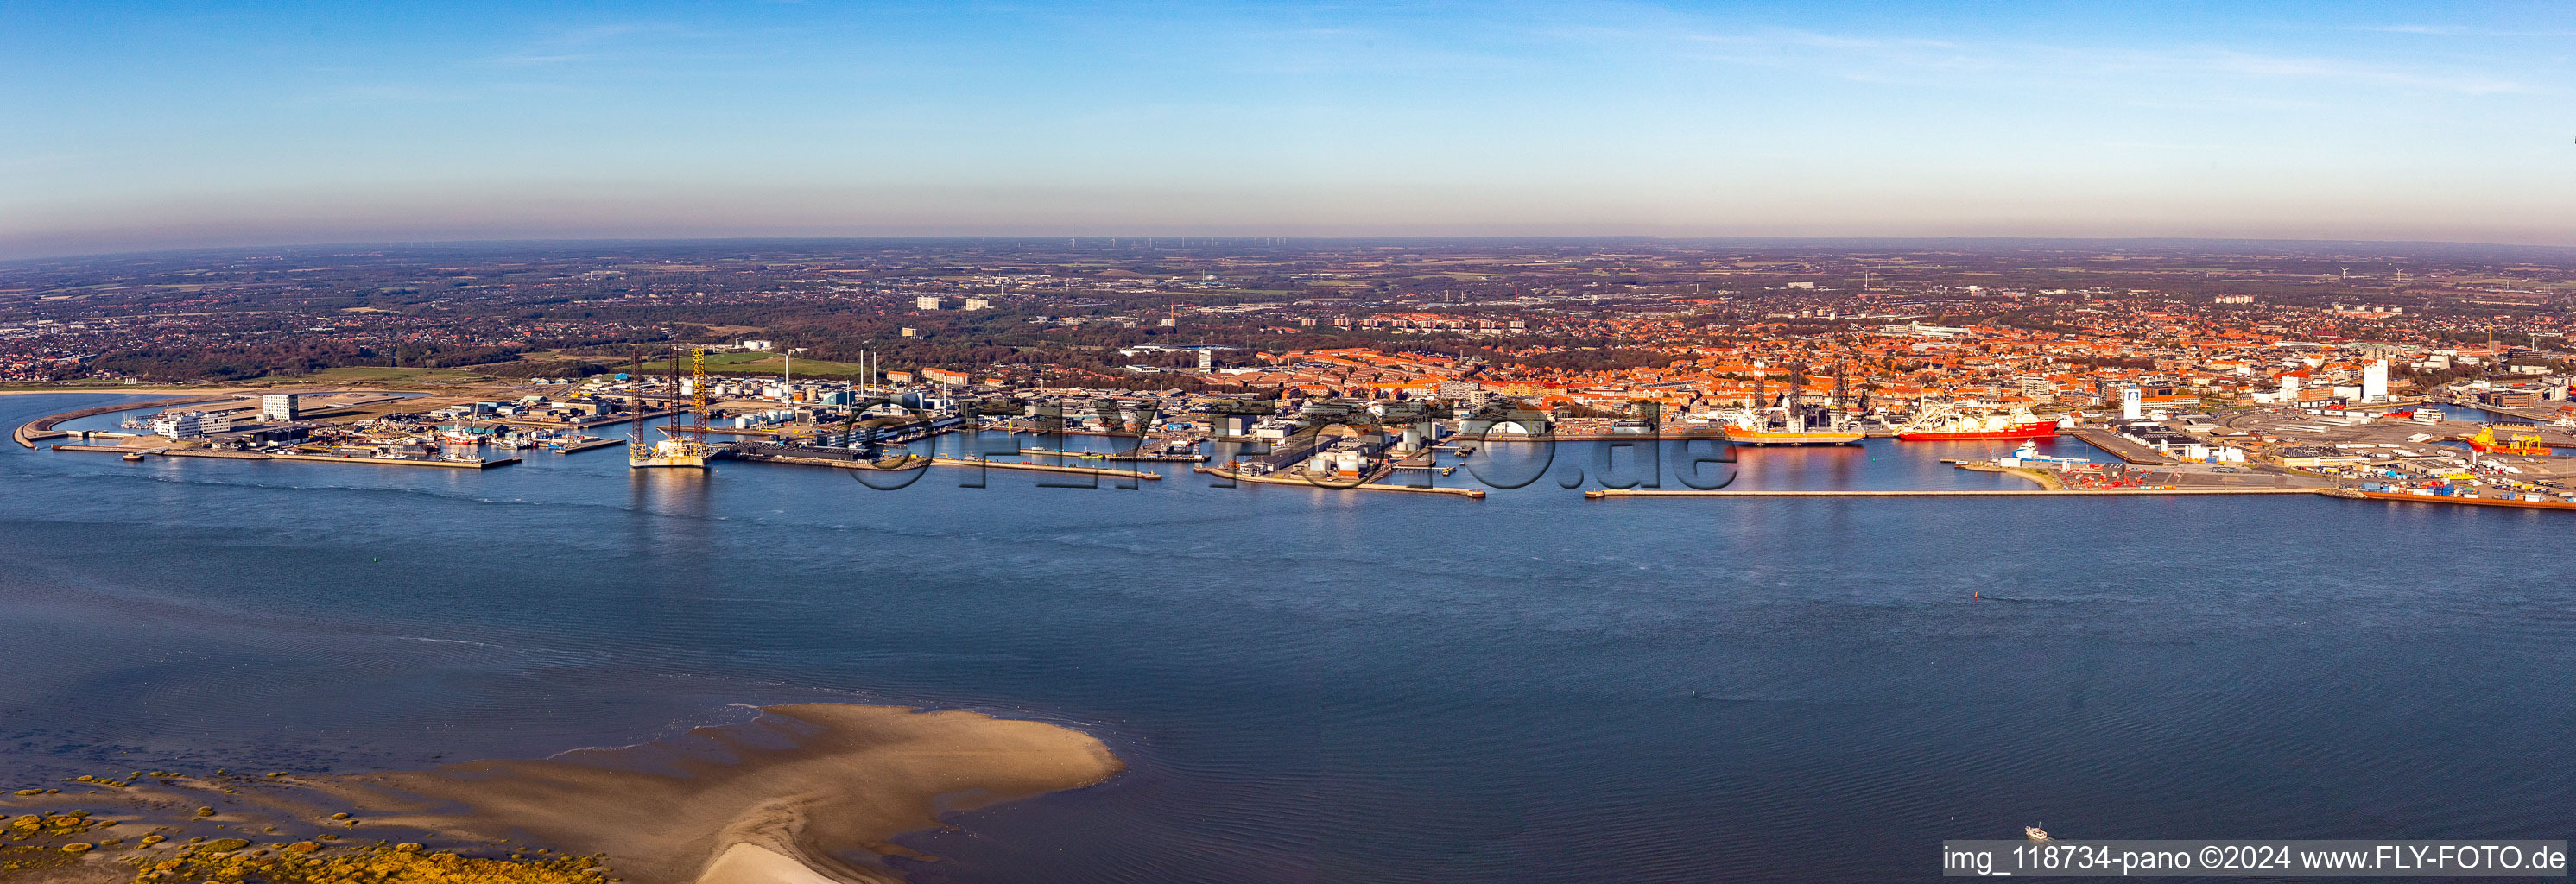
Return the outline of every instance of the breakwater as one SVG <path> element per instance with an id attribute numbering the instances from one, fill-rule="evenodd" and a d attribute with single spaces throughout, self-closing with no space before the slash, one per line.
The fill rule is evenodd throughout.
<path id="1" fill-rule="evenodd" d="M 114 403 L 43 416 L 20 425 L 12 435 L 21 446 L 32 449 L 43 439 L 56 438 L 67 434 L 51 430 L 61 423 L 81 418 L 124 411 L 177 406 L 229 400 L 236 397 L 228 395 L 203 395 L 159 399 L 136 402 Z"/>

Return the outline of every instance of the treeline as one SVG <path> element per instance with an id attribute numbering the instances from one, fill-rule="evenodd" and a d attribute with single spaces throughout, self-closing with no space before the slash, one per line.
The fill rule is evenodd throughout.
<path id="1" fill-rule="evenodd" d="M 477 372 L 500 377 L 519 378 L 554 377 L 584 377 L 612 371 L 596 363 L 577 360 L 550 360 L 540 361 L 517 360 L 478 367 Z"/>
<path id="2" fill-rule="evenodd" d="M 403 344 L 392 352 L 347 342 L 284 341 L 272 344 L 185 349 L 154 347 L 104 352 L 84 368 L 154 379 L 187 380 L 238 380 L 270 376 L 304 374 L 333 368 L 363 366 L 393 366 L 435 368 L 482 366 L 514 362 L 521 357 L 518 349 L 498 347 L 454 347 L 431 344 Z M 551 374 L 575 374 L 569 363 L 545 363 L 565 366 L 565 370 Z M 540 371 L 516 376 L 543 376 L 551 373 Z"/>
<path id="3" fill-rule="evenodd" d="M 387 364 L 408 367 L 435 368 L 451 368 L 511 361 L 519 358 L 520 349 L 492 346 L 456 347 L 433 344 L 407 343 L 398 346 L 391 357 L 396 361 Z"/>
<path id="4" fill-rule="evenodd" d="M 353 344 L 325 343 L 286 343 L 253 347 L 225 347 L 202 349 L 149 348 L 104 352 L 89 365 L 92 369 L 152 379 L 236 380 L 283 374 L 301 374 L 341 366 L 386 364 L 386 359 L 369 348 Z"/>

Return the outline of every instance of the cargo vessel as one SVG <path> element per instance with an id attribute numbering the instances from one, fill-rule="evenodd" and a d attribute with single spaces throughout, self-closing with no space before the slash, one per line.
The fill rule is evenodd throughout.
<path id="1" fill-rule="evenodd" d="M 2059 420 L 2035 416 L 2025 411 L 2002 414 L 1970 415 L 1949 406 L 1923 413 L 1896 430 L 1896 438 L 1907 441 L 2034 440 L 2056 436 L 2060 428 Z"/>
<path id="2" fill-rule="evenodd" d="M 2576 511 L 2576 501 L 2565 497 L 2530 493 L 2514 493 L 2490 490 L 2482 493 L 2441 486 L 2406 487 L 2365 485 L 2362 489 L 2337 489 L 2329 493 L 2352 498 L 2405 502 L 2433 503 Z"/>
<path id="3" fill-rule="evenodd" d="M 2552 449 L 2545 445 L 2539 435 L 2515 434 L 2510 442 L 2498 442 L 2494 426 L 2484 426 L 2475 436 L 2462 437 L 2458 440 L 2466 443 L 2472 449 L 2482 453 L 2545 456 L 2552 454 Z"/>

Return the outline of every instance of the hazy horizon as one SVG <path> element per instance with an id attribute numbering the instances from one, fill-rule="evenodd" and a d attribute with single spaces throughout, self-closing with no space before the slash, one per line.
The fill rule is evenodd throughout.
<path id="1" fill-rule="evenodd" d="M 174 247 L 0 258 L 0 265 L 210 255 L 239 258 L 448 252 L 505 254 L 580 251 L 726 249 L 827 249 L 854 246 L 1006 245 L 1035 247 L 1043 243 L 1068 241 L 1079 250 L 1130 253 L 1291 247 L 1323 253 L 1345 248 L 1474 248 L 1495 246 L 1568 247 L 1585 244 L 1676 249 L 1908 250 L 2004 253 L 2048 249 L 2091 249 L 2177 255 L 2280 254 L 2304 257 L 2345 256 L 2357 261 L 2378 258 L 2461 260 L 2494 259 L 2576 259 L 2576 246 L 2457 241 L 2169 237 L 1660 237 L 1639 235 L 1427 236 L 1389 237 L 1223 237 L 1176 235 L 1056 236 L 890 235 L 883 236 L 795 237 L 546 238 L 309 242 Z"/>
<path id="2" fill-rule="evenodd" d="M 2181 238 L 2576 246 L 2576 130 L 2565 111 L 2576 10 L 2545 5 L 2120 7 L 1740 4 L 1712 10 L 1651 4 L 1307 5 L 630 5 L 569 10 L 490 5 L 414 10 L 14 4 L 0 12 L 0 82 L 13 126 L 0 135 L 0 258 L 231 247 L 508 240 L 984 236 Z"/>

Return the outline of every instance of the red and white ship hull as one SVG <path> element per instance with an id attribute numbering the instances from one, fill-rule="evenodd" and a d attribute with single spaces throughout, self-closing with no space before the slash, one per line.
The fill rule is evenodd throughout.
<path id="1" fill-rule="evenodd" d="M 2010 424 L 1997 429 L 1955 430 L 1932 430 L 1897 433 L 1897 438 L 1906 441 L 1949 441 L 2024 440 L 2048 438 L 2058 435 L 2059 423 L 2052 419 Z"/>

